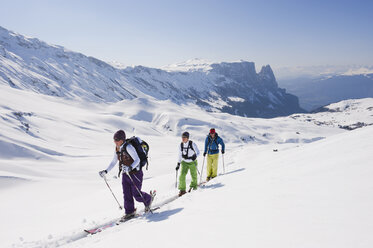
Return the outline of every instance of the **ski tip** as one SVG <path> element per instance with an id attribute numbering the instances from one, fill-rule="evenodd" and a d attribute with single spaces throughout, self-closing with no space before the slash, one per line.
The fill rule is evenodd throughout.
<path id="1" fill-rule="evenodd" d="M 154 211 L 160 209 L 160 207 L 156 207 L 151 210 Z"/>
<path id="2" fill-rule="evenodd" d="M 84 233 L 85 232 L 88 234 L 94 234 L 97 232 L 93 231 L 92 231 L 84 229 Z"/>

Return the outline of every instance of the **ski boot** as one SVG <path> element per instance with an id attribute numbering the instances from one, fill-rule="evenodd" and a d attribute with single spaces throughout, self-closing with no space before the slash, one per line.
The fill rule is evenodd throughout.
<path id="1" fill-rule="evenodd" d="M 189 194 L 192 190 L 197 190 L 197 187 L 193 188 L 195 187 L 190 187 L 188 191 Z"/>
<path id="2" fill-rule="evenodd" d="M 178 195 L 179 197 L 187 193 L 186 192 L 185 190 L 184 190 L 180 190 Z"/>
<path id="3" fill-rule="evenodd" d="M 136 208 L 132 213 L 126 214 L 120 219 L 120 222 L 124 222 L 129 220 L 135 217 L 136 217 Z"/>

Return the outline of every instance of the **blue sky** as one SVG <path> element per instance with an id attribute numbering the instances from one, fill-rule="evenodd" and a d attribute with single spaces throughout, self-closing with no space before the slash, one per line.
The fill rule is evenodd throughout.
<path id="1" fill-rule="evenodd" d="M 373 65 L 373 1 L 347 1 L 343 0 L 335 1 L 305 1 L 301 0 L 295 1 L 251 1 L 235 0 L 225 1 L 196 0 L 180 1 L 176 0 L 158 1 L 115 1 L 27 0 L 1 1 L 0 26 L 25 35 L 38 38 L 49 43 L 61 45 L 73 50 L 108 61 L 116 60 L 127 65 L 138 64 L 157 67 L 194 58 L 202 58 L 214 61 L 246 60 L 255 62 L 260 65 L 269 64 L 275 67 L 287 66 L 366 64 Z"/>

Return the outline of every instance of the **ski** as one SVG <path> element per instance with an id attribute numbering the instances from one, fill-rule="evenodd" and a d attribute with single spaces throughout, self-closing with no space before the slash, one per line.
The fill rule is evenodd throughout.
<path id="1" fill-rule="evenodd" d="M 186 194 L 191 193 L 194 191 L 194 190 L 190 188 L 188 191 L 184 191 L 186 192 L 180 195 L 180 193 L 175 197 L 178 198 Z M 200 183 L 198 183 L 198 187 L 204 186 L 208 181 L 204 181 Z"/>
<path id="2" fill-rule="evenodd" d="M 199 187 L 204 185 L 209 181 L 204 181 L 200 183 L 199 182 L 198 187 Z"/>
<path id="3" fill-rule="evenodd" d="M 150 213 L 152 213 L 157 210 L 161 208 L 159 207 L 154 207 L 156 208 L 152 208 L 150 211 L 146 212 L 142 212 L 141 214 L 137 214 L 132 217 L 125 220 L 117 219 L 119 220 L 110 221 L 110 222 L 94 228 L 90 229 L 85 229 L 84 231 L 89 234 L 93 235 L 98 233 L 111 227 L 113 227 L 127 222 L 131 220 L 135 219 L 139 217 L 145 216 Z"/>
<path id="4" fill-rule="evenodd" d="M 99 226 L 91 229 L 85 229 L 84 231 L 87 233 L 92 235 L 100 232 L 111 227 L 113 227 L 119 225 L 136 218 L 147 215 L 147 214 L 152 213 L 157 210 L 160 209 L 160 206 L 157 207 L 149 209 L 151 210 L 146 210 L 146 209 L 140 213 L 133 216 L 127 219 L 123 219 L 121 218 L 118 220 L 114 220 Z M 152 200 L 153 201 L 156 195 L 156 190 L 150 191 L 150 193 Z"/>
<path id="5" fill-rule="evenodd" d="M 111 221 L 94 228 L 90 229 L 85 229 L 84 231 L 89 234 L 93 235 L 98 233 L 106 229 L 119 225 L 136 218 L 140 217 L 157 210 L 162 206 L 167 204 L 181 197 L 181 196 L 177 195 L 168 199 L 163 202 L 157 207 L 151 209 L 150 211 L 146 212 L 145 211 L 139 214 L 137 214 L 133 217 L 123 221 L 120 221 L 120 219 Z M 209 182 L 210 181 L 204 181 L 200 183 L 199 182 L 198 187 L 203 186 Z M 150 192 L 153 198 L 156 194 L 156 191 L 155 190 Z M 194 192 L 193 191 L 189 192 L 187 190 L 185 194 Z"/>
<path id="6" fill-rule="evenodd" d="M 102 231 L 108 228 L 118 225 L 118 221 L 113 221 L 109 223 L 102 226 L 91 229 L 85 229 L 84 231 L 87 233 L 92 235 Z"/>

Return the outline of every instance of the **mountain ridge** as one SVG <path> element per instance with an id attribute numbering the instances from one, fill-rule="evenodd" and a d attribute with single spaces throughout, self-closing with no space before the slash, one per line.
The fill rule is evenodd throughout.
<path id="1" fill-rule="evenodd" d="M 340 101 L 351 99 L 357 99 L 373 97 L 373 73 L 369 73 L 369 71 L 365 71 L 365 73 L 359 74 L 354 74 L 351 70 L 350 73 L 344 73 L 331 76 L 321 76 L 317 78 L 298 78 L 290 80 L 280 80 L 280 85 L 287 88 L 289 92 L 298 96 L 302 107 L 309 111 L 314 111 L 323 106 Z"/>
<path id="2" fill-rule="evenodd" d="M 218 112 L 225 112 L 237 115 L 255 117 L 271 117 L 282 116 L 305 111 L 300 108 L 297 97 L 287 93 L 284 89 L 279 88 L 273 72 L 269 65 L 262 67 L 259 73 L 256 72 L 255 63 L 247 61 L 212 63 L 202 69 L 198 69 L 186 71 L 168 71 L 161 69 L 142 66 L 127 67 L 123 69 L 116 68 L 108 63 L 93 57 L 87 56 L 81 53 L 73 52 L 61 46 L 48 44 L 36 38 L 29 38 L 0 27 L 0 82 L 14 88 L 29 90 L 44 94 L 71 99 L 80 99 L 98 102 L 114 102 L 126 99 L 145 98 L 149 97 L 161 100 L 169 99 L 175 103 L 182 104 L 191 102 L 209 111 Z M 244 100 L 239 102 L 230 100 L 237 97 Z"/>

